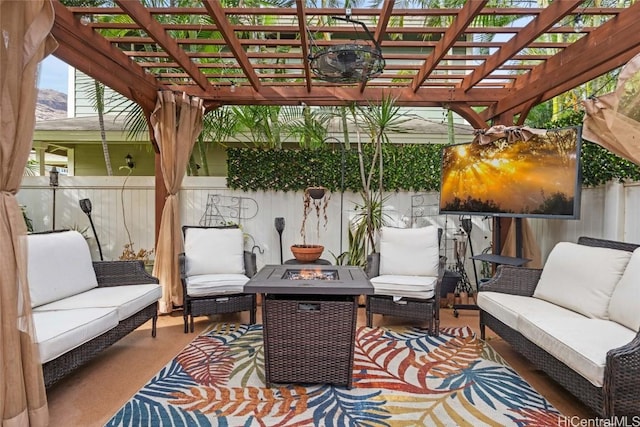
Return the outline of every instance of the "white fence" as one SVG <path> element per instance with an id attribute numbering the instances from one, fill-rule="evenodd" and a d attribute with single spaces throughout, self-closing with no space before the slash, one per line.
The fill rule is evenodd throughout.
<path id="1" fill-rule="evenodd" d="M 86 229 L 95 259 L 99 259 L 97 244 L 88 219 L 79 206 L 79 199 L 90 199 L 93 207 L 91 215 L 105 260 L 118 259 L 126 243 L 132 241 L 136 250 L 154 248 L 155 210 L 154 177 L 74 177 L 60 176 L 60 185 L 55 190 L 48 186 L 48 177 L 25 177 L 18 198 L 20 204 L 24 205 L 36 231 L 53 229 L 54 190 L 55 194 L 55 229 L 66 228 Z M 301 192 L 243 192 L 226 189 L 225 178 L 199 177 L 185 177 L 180 194 L 182 223 L 192 225 L 200 223 L 207 212 L 209 220 L 222 219 L 239 223 L 247 235 L 246 249 L 256 252 L 259 266 L 280 263 L 280 250 L 279 237 L 274 225 L 275 217 L 285 217 L 285 228 L 282 236 L 283 260 L 291 258 L 290 245 L 301 242 L 300 232 L 303 206 Z M 624 184 L 613 183 L 601 187 L 582 190 L 581 220 L 530 220 L 545 260 L 552 247 L 559 241 L 575 241 L 581 234 L 640 243 L 640 183 Z M 407 225 L 434 223 L 446 230 L 444 247 L 450 261 L 453 260 L 453 239 L 458 238 L 459 222 L 457 217 L 437 215 L 438 193 L 393 192 L 388 194 L 387 209 L 393 221 Z M 360 202 L 360 195 L 350 193 L 332 193 L 327 213 L 328 219 L 327 227 L 320 226 L 319 237 L 315 231 L 315 213 L 308 219 L 307 243 L 321 243 L 326 247 L 322 257 L 334 262 L 333 256 L 348 249 L 347 226 L 356 204 Z M 471 246 L 476 255 L 491 246 L 491 222 L 488 218 L 472 217 L 473 224 Z M 215 210 L 206 211 L 210 196 L 215 196 Z M 470 265 L 468 261 L 467 270 L 471 276 Z"/>

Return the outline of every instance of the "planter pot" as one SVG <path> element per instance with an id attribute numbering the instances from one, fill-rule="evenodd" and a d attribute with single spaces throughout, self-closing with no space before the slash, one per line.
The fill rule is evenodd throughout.
<path id="1" fill-rule="evenodd" d="M 305 191 L 308 193 L 311 198 L 316 200 L 321 199 L 325 196 L 326 188 L 324 187 L 308 187 Z"/>
<path id="2" fill-rule="evenodd" d="M 319 245 L 291 245 L 291 251 L 297 261 L 305 263 L 310 263 L 315 261 L 319 259 L 323 252 L 325 246 Z"/>

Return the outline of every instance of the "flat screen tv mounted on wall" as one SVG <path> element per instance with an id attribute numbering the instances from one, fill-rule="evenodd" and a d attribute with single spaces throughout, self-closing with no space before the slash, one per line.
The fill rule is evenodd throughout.
<path id="1" fill-rule="evenodd" d="M 581 126 L 550 130 L 543 135 L 535 135 L 527 141 L 521 140 L 510 142 L 503 138 L 486 144 L 476 142 L 450 145 L 443 147 L 439 210 L 441 214 L 578 219 L 580 212 L 581 179 L 580 172 Z"/>

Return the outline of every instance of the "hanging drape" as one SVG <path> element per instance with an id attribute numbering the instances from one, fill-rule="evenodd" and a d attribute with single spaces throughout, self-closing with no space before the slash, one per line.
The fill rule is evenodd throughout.
<path id="1" fill-rule="evenodd" d="M 640 164 L 640 53 L 627 63 L 622 69 L 618 79 L 616 90 L 611 93 L 595 98 L 584 100 L 586 114 L 583 123 L 583 138 L 601 145 L 617 155 L 631 161 L 636 164 Z"/>
<path id="2" fill-rule="evenodd" d="M 44 426 L 48 424 L 48 411 L 41 365 L 35 341 L 26 269 L 26 226 L 15 196 L 19 188 L 31 148 L 35 118 L 35 107 L 37 94 L 36 81 L 39 62 L 58 46 L 49 34 L 55 19 L 51 0 L 32 0 L 26 1 L 0 0 L 0 226 L 0 367 L 0 417 L 2 427 L 27 426 Z"/>
<path id="3" fill-rule="evenodd" d="M 526 218 L 522 218 L 521 228 L 522 250 L 521 257 L 531 260 L 525 264 L 526 267 L 535 268 L 542 268 L 542 259 L 541 252 L 537 243 L 534 232 L 531 228 L 529 223 Z M 506 256 L 516 257 L 517 253 L 516 240 L 516 219 L 512 220 L 508 231 L 500 254 Z"/>
<path id="4" fill-rule="evenodd" d="M 204 112 L 203 101 L 196 97 L 189 97 L 185 94 L 178 96 L 169 91 L 160 91 L 156 105 L 150 119 L 159 149 L 162 172 L 168 194 L 163 208 L 160 229 L 156 247 L 156 254 L 153 273 L 159 280 L 163 290 L 159 310 L 162 314 L 171 312 L 172 307 L 184 304 L 179 274 L 178 255 L 182 250 L 182 241 L 178 194 L 185 173 L 192 148 L 201 130 Z"/>

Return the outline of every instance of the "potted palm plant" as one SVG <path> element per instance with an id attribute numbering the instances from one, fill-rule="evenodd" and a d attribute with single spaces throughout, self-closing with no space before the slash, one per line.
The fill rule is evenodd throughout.
<path id="1" fill-rule="evenodd" d="M 319 244 L 311 244 L 307 243 L 307 234 L 306 230 L 308 217 L 313 212 L 315 212 L 316 222 L 315 226 L 317 241 L 319 241 L 320 227 L 322 220 L 324 220 L 323 226 L 326 227 L 328 219 L 327 213 L 327 209 L 330 198 L 330 192 L 324 187 L 319 186 L 315 187 L 309 187 L 305 189 L 303 200 L 303 219 L 300 231 L 302 239 L 302 244 L 295 244 L 291 246 L 291 251 L 297 261 L 309 263 L 313 262 L 320 258 L 324 250 L 324 246 Z"/>

